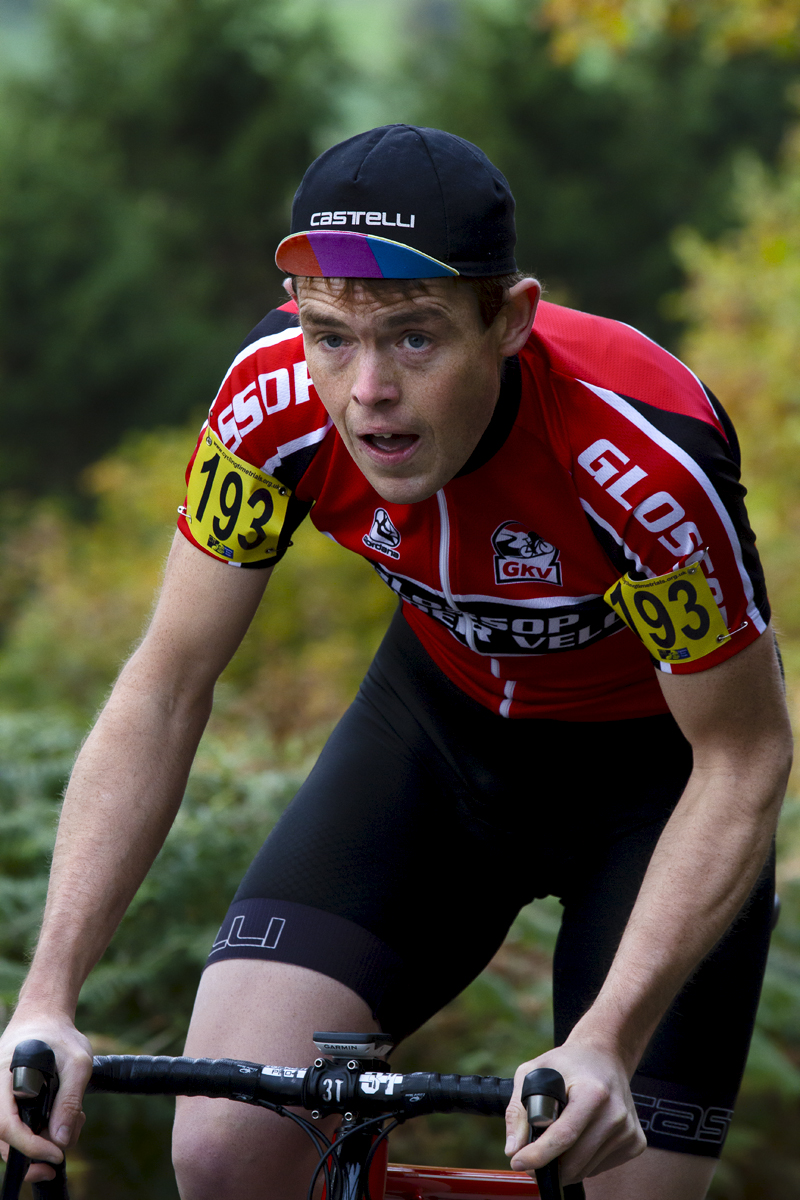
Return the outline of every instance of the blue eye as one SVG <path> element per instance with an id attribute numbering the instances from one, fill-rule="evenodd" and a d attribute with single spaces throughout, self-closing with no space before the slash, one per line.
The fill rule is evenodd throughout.
<path id="1" fill-rule="evenodd" d="M 340 335 L 327 335 L 322 339 L 324 344 L 331 349 L 338 349 L 344 344 L 344 340 Z"/>
<path id="2" fill-rule="evenodd" d="M 428 338 L 426 336 L 419 334 L 412 334 L 407 336 L 406 340 L 410 348 L 415 349 L 424 349 L 428 342 Z"/>

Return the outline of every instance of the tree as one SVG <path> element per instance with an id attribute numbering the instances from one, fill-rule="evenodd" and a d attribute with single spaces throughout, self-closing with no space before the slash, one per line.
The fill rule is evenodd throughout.
<path id="1" fill-rule="evenodd" d="M 772 162 L 793 112 L 785 90 L 797 70 L 797 59 L 778 59 L 766 50 L 749 49 L 720 61 L 710 59 L 700 31 L 664 29 L 614 55 L 596 47 L 569 62 L 554 62 L 559 33 L 546 33 L 541 21 L 554 7 L 532 5 L 530 0 L 510 0 L 509 5 L 464 4 L 457 33 L 434 40 L 434 52 L 416 69 L 428 72 L 421 107 L 423 121 L 444 126 L 479 144 L 507 175 L 517 198 L 520 264 L 542 276 L 554 299 L 629 322 L 674 348 L 681 325 L 661 308 L 664 294 L 681 286 L 682 273 L 670 243 L 676 225 L 691 224 L 708 237 L 716 236 L 737 219 L 729 204 L 735 158 L 746 147 Z M 577 15 L 615 6 L 573 5 Z"/>
<path id="2" fill-rule="evenodd" d="M 39 502 L 10 536 L 5 550 L 21 578 L 5 573 L 0 584 L 0 609 L 8 615 L 0 657 L 0 708 L 65 713 L 82 722 L 90 721 L 147 621 L 184 492 L 183 473 L 198 434 L 195 427 L 130 435 L 122 447 L 87 471 L 85 479 L 94 510 L 92 520 L 79 520 L 54 501 Z M 234 740 L 245 730 L 268 731 L 280 742 L 302 740 L 316 748 L 355 693 L 398 601 L 366 562 L 321 535 L 306 520 L 293 537 L 293 547 L 273 573 L 266 602 L 257 613 L 243 645 L 223 676 L 215 707 L 215 723 L 227 725 Z"/>
<path id="3" fill-rule="evenodd" d="M 568 62 L 600 45 L 615 54 L 623 53 L 635 45 L 666 33 L 699 32 L 710 53 L 718 58 L 761 47 L 796 56 L 800 24 L 800 12 L 796 0 L 668 0 L 655 4 L 648 0 L 562 0 L 544 0 L 538 13 L 541 23 L 553 31 L 552 51 L 557 61 Z"/>
<path id="4" fill-rule="evenodd" d="M 797 468 L 800 438 L 800 131 L 796 129 L 787 140 L 781 167 L 772 172 L 752 157 L 739 163 L 735 196 L 741 227 L 713 243 L 685 230 L 676 239 L 677 250 L 689 280 L 680 302 L 681 315 L 689 322 L 682 355 L 719 396 L 735 421 L 742 449 L 743 474 L 749 488 L 748 506 L 757 532 L 787 678 L 790 709 L 796 718 L 800 699 L 800 604 L 796 585 L 800 568 L 800 478 Z M 800 923 L 800 831 L 797 800 L 790 801 L 784 819 L 779 891 L 785 903 L 771 960 L 745 1094 L 739 1109 L 751 1137 L 733 1139 L 726 1157 L 730 1194 L 747 1198 L 796 1196 L 800 1177 L 796 1149 L 800 1078 L 770 1068 L 776 1062 L 762 1038 L 779 1032 L 786 1061 L 800 1062 L 800 972 L 788 970 L 784 947 L 797 946 Z M 797 794 L 796 777 L 789 791 Z"/>
<path id="5" fill-rule="evenodd" d="M 800 604 L 796 585 L 800 566 L 800 478 L 797 467 L 800 450 L 800 260 L 800 129 L 788 141 L 782 168 L 774 175 L 753 159 L 741 165 L 736 198 L 744 225 L 714 245 L 687 231 L 676 242 L 690 281 L 681 303 L 681 311 L 690 321 L 684 352 L 694 368 L 722 398 L 738 427 L 755 528 L 760 534 L 759 548 L 767 563 L 769 583 L 793 687 L 800 683 Z"/>
<path id="6" fill-rule="evenodd" d="M 275 302 L 281 280 L 273 264 L 274 247 L 285 232 L 291 195 L 314 152 L 317 130 L 329 117 L 338 64 L 320 19 L 303 19 L 287 0 L 52 0 L 46 54 L 40 72 L 3 79 L 0 94 L 0 397 L 4 436 L 0 452 L 0 485 L 32 493 L 66 488 L 82 466 L 95 460 L 129 429 L 179 421 L 210 404 L 218 379 L 245 333 Z"/>

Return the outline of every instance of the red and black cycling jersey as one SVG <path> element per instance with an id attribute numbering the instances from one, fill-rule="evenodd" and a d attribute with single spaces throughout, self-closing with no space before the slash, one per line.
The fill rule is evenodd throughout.
<path id="1" fill-rule="evenodd" d="M 292 490 L 276 555 L 264 566 L 278 561 L 306 513 L 320 531 L 367 559 L 403 602 L 405 617 L 434 661 L 465 693 L 504 716 L 596 721 L 644 716 L 667 711 L 646 649 L 602 598 L 624 573 L 644 580 L 664 575 L 706 550 L 701 564 L 731 639 L 698 661 L 656 663 L 661 671 L 683 673 L 707 669 L 736 653 L 763 633 L 770 616 L 763 577 L 743 501 L 736 434 L 720 405 L 688 368 L 639 332 L 623 324 L 542 302 L 529 341 L 517 358 L 507 360 L 498 405 L 480 443 L 458 475 L 430 499 L 405 506 L 384 501 L 355 465 L 312 386 L 294 304 L 273 311 L 258 325 L 233 361 L 209 414 L 210 426 L 230 452 Z M 180 530 L 197 545 L 189 526 L 181 515 Z"/>

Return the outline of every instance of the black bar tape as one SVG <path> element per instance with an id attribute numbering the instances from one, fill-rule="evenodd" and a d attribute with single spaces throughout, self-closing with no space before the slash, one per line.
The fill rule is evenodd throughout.
<path id="1" fill-rule="evenodd" d="M 339 1107 L 325 1104 L 322 1080 L 337 1073 L 334 1064 L 317 1072 L 291 1068 L 265 1066 L 244 1061 L 138 1056 L 97 1056 L 87 1091 L 222 1097 L 254 1103 L 264 1100 L 277 1104 L 304 1104 L 339 1111 Z M 402 1075 L 388 1071 L 359 1073 L 353 1089 L 341 1097 L 365 1115 L 393 1112 L 411 1116 L 435 1112 L 465 1112 L 480 1115 L 503 1115 L 511 1097 L 514 1080 L 494 1077 L 448 1075 L 424 1072 Z"/>
<path id="2" fill-rule="evenodd" d="M 514 1080 L 494 1077 L 447 1075 L 435 1073 L 413 1073 L 405 1076 L 399 1088 L 403 1098 L 403 1112 L 410 1116 L 420 1113 L 464 1112 L 480 1115 L 503 1115 L 511 1098 Z"/>
<path id="3" fill-rule="evenodd" d="M 199 1095 L 211 1097 L 221 1097 L 256 1103 L 262 1098 L 276 1103 L 296 1103 L 299 1098 L 301 1083 L 300 1073 L 279 1068 L 265 1068 L 276 1073 L 266 1076 L 263 1065 L 240 1060 L 175 1058 L 164 1056 L 95 1056 L 93 1073 L 87 1090 L 91 1092 L 123 1092 L 129 1094 Z"/>

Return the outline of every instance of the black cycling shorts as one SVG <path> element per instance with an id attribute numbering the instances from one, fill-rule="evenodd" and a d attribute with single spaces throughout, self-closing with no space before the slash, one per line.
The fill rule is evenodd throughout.
<path id="1" fill-rule="evenodd" d="M 314 768 L 249 868 L 213 947 L 208 964 L 238 956 L 300 964 L 339 980 L 365 999 L 383 1030 L 399 1040 L 423 1023 L 479 975 L 497 950 L 521 907 L 536 897 L 554 894 L 565 908 L 554 960 L 555 1045 L 561 1043 L 598 993 L 618 945 L 656 841 L 691 773 L 692 751 L 670 715 L 592 723 L 503 719 L 466 696 L 437 668 L 398 612 L 351 707 L 336 727 Z M 747 1055 L 768 948 L 774 893 L 774 868 L 770 862 L 736 921 L 678 995 L 641 1061 L 631 1086 L 650 1145 L 713 1157 L 721 1151 Z"/>

